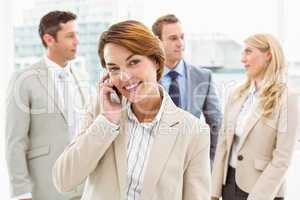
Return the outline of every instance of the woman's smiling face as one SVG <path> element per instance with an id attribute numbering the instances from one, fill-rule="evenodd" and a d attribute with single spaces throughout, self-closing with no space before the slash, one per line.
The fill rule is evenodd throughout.
<path id="1" fill-rule="evenodd" d="M 151 91 L 157 87 L 157 72 L 158 66 L 151 59 L 146 56 L 140 55 L 135 54 L 122 46 L 111 43 L 107 43 L 104 48 L 104 57 L 106 65 L 112 84 L 117 87 L 121 94 L 127 98 L 130 102 L 135 103 L 148 97 L 151 95 Z"/>

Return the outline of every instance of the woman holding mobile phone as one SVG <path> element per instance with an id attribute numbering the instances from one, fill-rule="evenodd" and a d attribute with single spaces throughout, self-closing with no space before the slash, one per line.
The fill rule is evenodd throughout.
<path id="1" fill-rule="evenodd" d="M 55 164 L 53 171 L 54 182 L 58 190 L 64 192 L 69 191 L 87 178 L 83 199 L 88 200 L 94 200 L 105 199 L 110 200 L 125 199 L 132 200 L 147 199 L 160 200 L 181 199 L 206 200 L 210 199 L 209 127 L 205 124 L 201 124 L 199 119 L 175 106 L 171 98 L 157 82 L 161 77 L 165 59 L 163 50 L 159 41 L 146 26 L 136 21 L 125 21 L 113 25 L 101 35 L 98 51 L 102 65 L 108 70 L 108 74 L 102 78 L 98 88 L 99 97 L 94 106 L 87 112 L 83 129 L 76 139 L 67 147 Z M 116 87 L 120 96 L 120 102 L 113 100 L 111 95 Z"/>
<path id="2" fill-rule="evenodd" d="M 219 200 L 221 196 L 223 200 L 284 200 L 286 189 L 286 177 L 296 142 L 297 142 L 297 135 L 299 119 L 299 107 L 296 93 L 288 86 L 287 77 L 287 67 L 285 63 L 283 51 L 279 43 L 276 38 L 269 34 L 255 34 L 246 39 L 243 53 L 242 60 L 246 69 L 247 81 L 235 89 L 234 93 L 229 98 L 225 107 L 223 127 L 220 132 L 213 169 L 212 188 L 212 200 Z"/>

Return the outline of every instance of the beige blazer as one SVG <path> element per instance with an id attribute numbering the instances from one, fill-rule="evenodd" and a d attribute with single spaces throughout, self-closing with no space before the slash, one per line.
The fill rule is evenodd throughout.
<path id="1" fill-rule="evenodd" d="M 61 102 L 59 99 L 48 69 L 43 59 L 31 67 L 17 72 L 13 75 L 9 86 L 6 113 L 5 150 L 10 184 L 11 196 L 16 196 L 31 192 L 34 199 L 41 200 L 66 200 L 80 195 L 79 189 L 63 195 L 58 193 L 55 188 L 52 181 L 52 168 L 55 161 L 62 152 L 69 142 L 69 137 L 67 120 L 67 114 L 62 108 Z M 82 86 L 86 85 L 87 81 L 78 70 L 71 68 L 77 82 L 80 87 L 80 96 L 78 102 L 83 106 L 88 99 L 88 95 L 87 88 Z"/>
<path id="2" fill-rule="evenodd" d="M 155 134 L 153 144 L 151 150 L 147 168 L 145 174 L 141 196 L 140 200 L 186 200 L 190 199 L 197 200 L 206 200 L 210 199 L 210 172 L 209 151 L 210 141 L 209 128 L 206 124 L 201 126 L 199 119 L 184 111 L 176 107 L 168 95 L 166 95 L 166 104 L 164 108 L 158 130 Z M 122 113 L 121 126 L 117 129 L 108 122 L 102 118 L 97 117 L 99 112 L 88 111 L 85 122 L 87 127 L 81 133 L 65 150 L 56 162 L 53 169 L 53 176 L 55 185 L 60 192 L 69 191 L 88 177 L 82 200 L 117 200 L 126 198 L 127 154 L 127 140 L 128 130 L 126 129 L 127 119 L 127 112 L 125 108 Z"/>
<path id="3" fill-rule="evenodd" d="M 283 94 L 279 105 L 275 109 L 275 113 L 269 118 L 263 118 L 261 110 L 258 105 L 253 111 L 249 120 L 246 124 L 245 131 L 241 140 L 242 144 L 238 150 L 238 159 L 236 167 L 236 183 L 242 190 L 250 194 L 248 199 L 255 200 L 272 200 L 276 197 L 283 197 L 285 192 L 285 180 L 287 171 L 289 166 L 296 141 L 297 133 L 300 130 L 296 128 L 299 123 L 299 110 L 297 96 L 295 93 L 286 90 Z M 233 142 L 237 117 L 240 111 L 242 106 L 246 99 L 248 92 L 247 90 L 237 101 L 232 101 L 232 94 L 225 108 L 223 127 L 219 135 L 219 138 L 213 171 L 212 180 L 212 196 L 220 197 L 222 192 L 222 186 L 225 185 L 230 153 Z"/>

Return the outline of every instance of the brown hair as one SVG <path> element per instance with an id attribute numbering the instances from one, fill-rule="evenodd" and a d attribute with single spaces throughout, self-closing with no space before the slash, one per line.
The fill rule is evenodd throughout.
<path id="1" fill-rule="evenodd" d="M 55 38 L 56 41 L 56 36 L 58 31 L 62 29 L 61 28 L 60 24 L 62 23 L 66 23 L 73 20 L 76 20 L 77 16 L 73 13 L 64 11 L 51 11 L 41 18 L 39 26 L 39 34 L 41 39 L 44 46 L 45 47 L 47 47 L 47 45 L 43 39 L 44 34 L 48 34 Z"/>
<path id="2" fill-rule="evenodd" d="M 105 45 L 109 43 L 113 43 L 124 47 L 135 54 L 140 55 L 146 56 L 155 62 L 159 67 L 157 71 L 157 80 L 159 80 L 162 76 L 165 57 L 163 49 L 158 38 L 156 38 L 150 30 L 146 26 L 141 23 L 137 21 L 131 20 L 127 20 L 113 25 L 109 27 L 107 31 L 103 32 L 100 38 L 98 49 L 98 53 L 101 61 L 102 67 L 106 67 L 104 56 L 104 49 Z"/>
<path id="3" fill-rule="evenodd" d="M 163 25 L 169 24 L 178 23 L 180 22 L 178 18 L 173 14 L 167 14 L 169 15 L 165 15 L 160 17 L 156 20 L 152 26 L 152 30 L 155 35 L 161 39 Z"/>

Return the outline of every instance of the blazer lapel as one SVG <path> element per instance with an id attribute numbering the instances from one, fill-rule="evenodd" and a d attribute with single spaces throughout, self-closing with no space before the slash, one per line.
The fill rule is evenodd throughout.
<path id="1" fill-rule="evenodd" d="M 191 77 L 191 71 L 189 65 L 184 61 L 183 60 L 184 64 L 187 77 L 187 89 L 186 87 L 187 91 L 188 97 L 193 97 L 192 93 L 192 89 L 194 89 L 194 86 L 192 86 Z M 191 100 L 193 98 L 188 98 L 187 105 L 187 109 L 190 113 L 192 109 L 191 106 L 193 105 L 193 101 L 192 103 Z"/>
<path id="2" fill-rule="evenodd" d="M 82 105 L 82 106 L 86 105 L 89 101 L 89 85 L 88 81 L 82 73 L 78 70 L 76 70 L 72 65 L 71 67 L 71 72 L 73 75 L 77 86 L 78 86 L 80 94 Z"/>
<path id="3" fill-rule="evenodd" d="M 38 71 L 38 76 L 41 83 L 44 88 L 47 92 L 48 97 L 49 97 L 53 100 L 54 104 L 51 103 L 51 101 L 48 101 L 48 111 L 55 111 L 55 107 L 57 107 L 60 111 L 62 115 L 66 122 L 67 122 L 67 114 L 65 110 L 63 108 L 62 102 L 60 101 L 58 97 L 59 97 L 57 89 L 55 87 L 54 83 L 53 78 L 50 71 L 47 67 L 45 62 L 43 61 L 42 61 L 38 64 L 43 67 L 41 68 L 39 68 Z"/>
<path id="4" fill-rule="evenodd" d="M 114 143 L 114 147 L 116 160 L 117 171 L 121 196 L 122 199 L 125 199 L 126 182 L 127 168 L 127 153 L 128 127 L 127 125 L 128 121 L 127 110 L 123 109 L 121 116 L 121 124 L 119 136 L 115 139 Z M 122 104 L 124 109 L 125 103 L 126 105 L 124 98 Z"/>
<path id="5" fill-rule="evenodd" d="M 247 137 L 260 118 L 261 118 L 262 114 L 261 110 L 259 109 L 259 105 L 257 105 L 251 112 L 251 114 L 250 114 L 248 119 L 246 119 L 247 121 L 246 125 L 244 129 L 243 134 L 241 138 L 240 145 L 238 148 L 238 152 L 241 149 Z"/>
<path id="6" fill-rule="evenodd" d="M 161 173 L 165 165 L 168 160 L 169 156 L 174 145 L 179 131 L 181 126 L 180 122 L 181 116 L 176 107 L 172 101 L 169 96 L 166 95 L 166 101 L 165 108 L 158 126 L 157 132 L 156 130 L 155 134 L 153 144 L 151 148 L 150 156 L 148 161 L 148 165 L 146 169 L 143 186 L 143 190 L 141 195 L 141 199 L 147 199 L 151 193 L 153 194 L 156 185 L 159 179 Z"/>
<path id="7" fill-rule="evenodd" d="M 247 90 L 241 97 L 233 102 L 231 100 L 230 104 L 228 104 L 230 112 L 228 112 L 228 120 L 226 123 L 225 132 L 226 130 L 226 140 L 227 146 L 229 149 L 230 150 L 234 137 L 235 133 L 235 129 L 237 125 L 237 119 L 243 105 L 246 100 L 248 91 L 247 93 Z"/>

